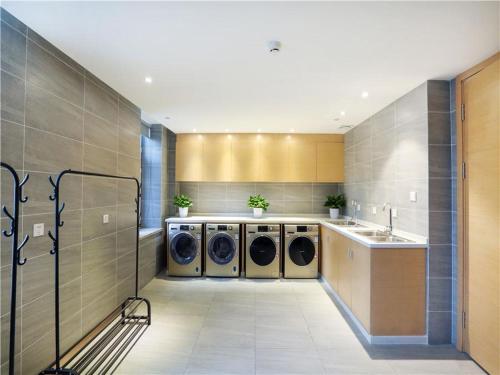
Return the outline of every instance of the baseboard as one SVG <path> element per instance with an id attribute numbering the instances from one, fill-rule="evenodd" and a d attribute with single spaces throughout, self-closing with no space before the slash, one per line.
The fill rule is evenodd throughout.
<path id="1" fill-rule="evenodd" d="M 417 336 L 376 336 L 370 335 L 362 324 L 352 312 L 350 308 L 346 305 L 324 277 L 321 275 L 319 280 L 322 285 L 329 296 L 338 304 L 360 332 L 369 344 L 386 345 L 428 345 L 428 339 L 427 335 Z"/>

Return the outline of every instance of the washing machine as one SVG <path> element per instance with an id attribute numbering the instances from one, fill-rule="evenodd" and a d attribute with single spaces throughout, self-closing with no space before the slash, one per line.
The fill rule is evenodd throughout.
<path id="1" fill-rule="evenodd" d="M 279 224 L 260 225 L 252 224 L 246 225 L 246 249 L 245 253 L 246 273 L 246 277 L 251 278 L 280 278 L 280 249 L 281 227 Z"/>
<path id="2" fill-rule="evenodd" d="M 202 272 L 202 257 L 201 253 L 202 249 L 202 224 L 190 224 L 170 223 L 168 226 L 168 255 L 167 266 L 168 274 L 172 276 L 201 276 Z"/>
<path id="3" fill-rule="evenodd" d="M 239 277 L 240 251 L 240 231 L 239 224 L 213 224 L 207 223 L 205 231 L 205 272 L 207 276 L 222 277 Z"/>
<path id="4" fill-rule="evenodd" d="M 318 278 L 319 237 L 319 225 L 284 225 L 284 276 L 286 278 Z"/>

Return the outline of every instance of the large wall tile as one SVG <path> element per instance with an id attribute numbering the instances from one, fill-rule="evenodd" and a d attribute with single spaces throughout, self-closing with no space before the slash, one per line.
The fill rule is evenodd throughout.
<path id="1" fill-rule="evenodd" d="M 118 151 L 118 124 L 110 122 L 96 116 L 89 112 L 85 112 L 84 117 L 84 141 L 89 144 L 105 148 L 114 151 Z"/>
<path id="2" fill-rule="evenodd" d="M 13 28 L 6 23 L 2 22 L 1 25 L 1 69 L 24 79 L 25 77 L 26 55 L 26 40 L 25 36 L 17 30 Z"/>
<path id="3" fill-rule="evenodd" d="M 119 152 L 122 154 L 128 155 L 138 159 L 140 159 L 140 136 L 136 133 L 128 132 L 120 128 L 119 131 Z"/>
<path id="4" fill-rule="evenodd" d="M 117 185 L 117 179 L 109 179 L 90 177 L 84 177 L 83 182 L 83 208 L 92 208 L 116 205 L 118 196 Z"/>
<path id="5" fill-rule="evenodd" d="M 16 123 L 4 120 L 2 120 L 1 123 L 0 133 L 1 137 L 1 160 L 4 162 L 9 164 L 16 169 L 23 169 L 23 163 L 24 127 Z"/>
<path id="6" fill-rule="evenodd" d="M 47 252 L 47 254 L 31 259 L 22 267 L 22 304 L 24 305 L 33 301 L 41 297 L 54 288 L 54 279 L 52 270 L 54 265 L 54 257 Z"/>
<path id="7" fill-rule="evenodd" d="M 102 294 L 102 288 L 101 293 L 93 295 L 89 299 L 84 305 L 82 318 L 83 326 L 83 334 L 87 333 L 91 330 L 109 314 L 118 305 L 116 287 L 112 287 Z M 92 285 L 95 290 L 99 290 L 99 284 Z M 111 268 L 109 271 L 112 272 Z"/>
<path id="8" fill-rule="evenodd" d="M 68 283 L 82 276 L 82 246 L 79 242 L 77 245 L 71 246 L 60 250 L 60 281 L 61 285 Z"/>
<path id="9" fill-rule="evenodd" d="M 82 252 L 83 256 L 82 261 L 82 273 L 85 275 L 94 271 L 98 268 L 107 263 L 116 259 L 116 234 L 112 232 L 112 234 L 84 242 L 82 246 Z"/>
<path id="10" fill-rule="evenodd" d="M 31 127 L 50 132 L 80 141 L 83 141 L 83 112 L 81 108 L 69 102 L 65 101 L 34 85 L 28 84 L 27 87 L 26 110 L 26 125 Z"/>
<path id="11" fill-rule="evenodd" d="M 68 65 L 57 58 L 30 40 L 28 40 L 28 54 L 27 81 L 40 87 L 64 99 L 81 107 L 83 105 L 84 91 L 84 80 L 82 74 L 76 71 Z"/>
<path id="12" fill-rule="evenodd" d="M 27 26 L 22 22 L 12 15 L 7 11 L 4 8 L 0 7 L 0 17 L 1 21 L 5 22 L 16 30 L 20 32 L 21 34 L 26 35 L 27 31 Z"/>
<path id="13" fill-rule="evenodd" d="M 120 257 L 127 254 L 130 255 L 131 251 L 133 253 L 133 257 L 135 257 L 136 243 L 136 227 L 125 229 L 117 233 L 117 256 Z"/>
<path id="14" fill-rule="evenodd" d="M 140 117 L 140 113 L 133 110 L 127 105 L 123 105 L 120 103 L 118 114 L 118 121 L 120 129 L 139 135 L 140 133 L 140 123 L 141 125 Z"/>
<path id="15" fill-rule="evenodd" d="M 140 159 L 132 158 L 124 155 L 118 154 L 118 174 L 122 176 L 126 176 L 140 178 Z"/>
<path id="16" fill-rule="evenodd" d="M 115 206 L 111 206 L 109 207 L 105 207 L 89 209 L 85 209 L 83 212 L 83 224 L 82 237 L 83 241 L 87 241 L 95 238 L 101 236 L 110 234 L 116 231 L 117 215 L 117 210 Z M 103 225 L 103 215 L 109 215 L 109 223 Z"/>
<path id="17" fill-rule="evenodd" d="M 83 281 L 82 285 L 83 305 L 89 308 L 101 295 L 102 297 L 104 291 L 114 289 L 116 277 L 116 260 L 103 264 L 86 273 L 83 273 Z M 88 308 L 84 308 L 84 316 L 87 309 Z M 109 314 L 112 311 L 108 311 Z M 115 303 L 114 307 L 116 307 Z"/>
<path id="18" fill-rule="evenodd" d="M 431 112 L 437 111 L 438 112 L 450 112 L 450 86 L 448 81 L 438 80 L 432 80 L 427 82 L 428 92 L 428 111 Z"/>
<path id="19" fill-rule="evenodd" d="M 118 99 L 116 95 L 90 79 L 85 79 L 85 109 L 103 118 L 104 119 L 113 123 L 117 123 L 118 115 Z"/>
<path id="20" fill-rule="evenodd" d="M 121 230 L 136 226 L 136 222 L 137 218 L 136 213 L 136 205 L 117 205 L 117 230 Z"/>
<path id="21" fill-rule="evenodd" d="M 0 79 L 1 81 L 1 119 L 7 120 L 19 123 L 24 125 L 25 105 L 25 84 L 23 80 L 16 77 L 3 71 L 2 70 Z"/>
<path id="22" fill-rule="evenodd" d="M 36 129 L 26 128 L 25 137 L 25 169 L 31 171 L 58 173 L 65 169 L 81 170 L 82 166 L 82 144 L 73 140 L 37 130 Z"/>
<path id="23" fill-rule="evenodd" d="M 424 83 L 413 90 L 401 98 L 396 101 L 396 126 L 406 123 L 418 117 L 422 116 L 422 114 L 427 113 L 427 85 L 428 84 Z"/>
<path id="24" fill-rule="evenodd" d="M 448 145 L 429 145 L 429 177 L 438 177 L 451 178 L 451 147 Z"/>
<path id="25" fill-rule="evenodd" d="M 84 158 L 83 163 L 85 171 L 99 173 L 115 175 L 117 174 L 117 154 L 109 150 L 85 144 L 84 147 Z"/>

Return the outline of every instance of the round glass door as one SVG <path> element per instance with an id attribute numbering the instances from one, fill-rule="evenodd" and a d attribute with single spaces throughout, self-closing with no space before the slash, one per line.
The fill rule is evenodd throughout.
<path id="1" fill-rule="evenodd" d="M 266 266 L 272 263 L 275 258 L 277 251 L 276 246 L 273 240 L 266 236 L 259 236 L 253 240 L 250 246 L 250 255 L 253 262 L 260 266 Z"/>
<path id="2" fill-rule="evenodd" d="M 218 233 L 210 239 L 208 247 L 208 253 L 211 259 L 217 264 L 221 265 L 225 265 L 229 263 L 234 257 L 236 253 L 236 246 L 234 241 L 228 234 L 224 233 Z"/>
<path id="3" fill-rule="evenodd" d="M 170 244 L 170 253 L 175 262 L 181 265 L 186 265 L 192 262 L 195 258 L 197 254 L 197 241 L 191 234 L 183 232 L 176 235 L 172 240 Z"/>
<path id="4" fill-rule="evenodd" d="M 309 238 L 305 237 L 298 237 L 293 239 L 289 246 L 289 255 L 291 259 L 296 265 L 301 266 L 305 266 L 312 262 L 315 256 L 315 247 L 313 242 Z"/>

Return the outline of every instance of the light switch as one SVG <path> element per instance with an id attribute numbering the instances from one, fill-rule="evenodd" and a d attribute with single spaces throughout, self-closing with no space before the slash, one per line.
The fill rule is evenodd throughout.
<path id="1" fill-rule="evenodd" d="M 415 191 L 411 191 L 410 194 L 410 202 L 417 202 L 417 192 Z"/>
<path id="2" fill-rule="evenodd" d="M 377 208 L 378 207 L 374 206 L 372 208 L 372 214 L 376 215 L 377 213 Z"/>
<path id="3" fill-rule="evenodd" d="M 39 224 L 34 224 L 33 229 L 33 237 L 39 237 L 44 235 L 44 223 L 37 223 Z"/>
<path id="4" fill-rule="evenodd" d="M 109 222 L 109 214 L 104 214 L 103 217 L 103 224 L 108 224 Z"/>
<path id="5" fill-rule="evenodd" d="M 394 208 L 392 210 L 392 216 L 393 218 L 397 218 L 398 217 L 397 214 L 397 210 L 398 209 Z"/>
<path id="6" fill-rule="evenodd" d="M 359 204 L 357 204 L 356 209 L 358 211 L 362 210 L 361 209 L 361 205 Z"/>

